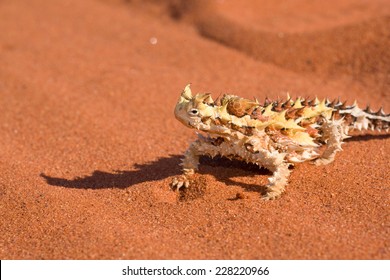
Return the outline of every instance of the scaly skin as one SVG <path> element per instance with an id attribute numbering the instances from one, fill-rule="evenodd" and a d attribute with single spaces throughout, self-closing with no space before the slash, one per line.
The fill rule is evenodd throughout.
<path id="1" fill-rule="evenodd" d="M 218 155 L 253 163 L 266 168 L 273 172 L 273 176 L 268 179 L 267 192 L 262 198 L 267 199 L 275 199 L 283 193 L 288 182 L 289 166 L 306 161 L 314 161 L 316 165 L 327 164 L 333 161 L 337 152 L 341 150 L 342 141 L 349 137 L 348 132 L 352 129 L 364 130 L 373 129 L 388 131 L 390 124 L 390 115 L 386 115 L 382 110 L 375 113 L 368 108 L 364 110 L 360 109 L 356 103 L 351 106 L 347 106 L 343 103 L 325 100 L 321 101 L 317 99 L 307 100 L 300 98 L 293 100 L 288 96 L 286 101 L 272 101 L 266 100 L 262 105 L 256 100 L 250 100 L 231 95 L 224 95 L 220 101 L 213 101 L 210 94 L 197 94 L 193 96 L 188 84 L 183 91 L 175 108 L 175 117 L 188 127 L 204 132 L 205 136 L 199 133 L 197 140 L 192 143 L 186 152 L 182 164 L 184 174 L 173 179 L 172 186 L 177 189 L 190 186 L 189 178 L 198 168 L 200 156 L 205 155 L 213 157 Z M 326 145 L 325 150 L 319 155 L 319 147 Z"/>

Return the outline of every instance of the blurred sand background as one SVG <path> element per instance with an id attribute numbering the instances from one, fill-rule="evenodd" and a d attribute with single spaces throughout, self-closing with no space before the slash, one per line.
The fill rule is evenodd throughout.
<path id="1" fill-rule="evenodd" d="M 191 81 L 193 92 L 212 92 L 214 97 L 227 92 L 250 98 L 275 98 L 289 92 L 291 96 L 339 97 L 352 103 L 356 98 L 362 107 L 369 103 L 375 111 L 381 106 L 390 113 L 390 4 L 389 0 L 287 1 L 255 0 L 166 1 L 116 0 L 0 0 L 0 259 L 390 259 L 389 187 L 390 137 L 376 134 L 349 139 L 332 165 L 318 167 L 305 163 L 295 167 L 285 194 L 278 201 L 261 201 L 258 186 L 266 183 L 269 174 L 253 166 L 221 159 L 203 159 L 196 186 L 180 193 L 172 191 L 169 185 L 173 177 L 180 174 L 179 159 L 196 134 L 174 119 L 173 108 L 183 87 Z"/>

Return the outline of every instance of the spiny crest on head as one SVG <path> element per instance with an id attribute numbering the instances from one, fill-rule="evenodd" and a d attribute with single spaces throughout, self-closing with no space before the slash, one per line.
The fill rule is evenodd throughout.
<path id="1" fill-rule="evenodd" d="M 192 93 L 190 86 L 190 84 L 188 84 L 184 89 L 181 94 L 182 99 L 186 100 L 187 101 L 193 101 L 195 105 L 198 105 L 200 103 L 209 104 L 209 105 L 213 104 L 213 100 L 210 93 L 200 93 L 193 96 Z"/>

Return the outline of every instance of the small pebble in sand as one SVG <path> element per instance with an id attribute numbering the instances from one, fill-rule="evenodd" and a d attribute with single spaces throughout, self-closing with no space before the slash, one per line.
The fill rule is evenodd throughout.
<path id="1" fill-rule="evenodd" d="M 237 192 L 236 195 L 235 199 L 245 199 L 246 198 L 244 194 L 240 192 Z"/>
<path id="2" fill-rule="evenodd" d="M 151 37 L 149 40 L 150 44 L 155 45 L 156 45 L 158 41 L 156 37 Z"/>

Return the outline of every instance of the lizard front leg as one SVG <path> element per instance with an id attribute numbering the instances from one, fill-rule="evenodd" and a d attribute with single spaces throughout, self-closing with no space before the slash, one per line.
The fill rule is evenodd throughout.
<path id="1" fill-rule="evenodd" d="M 183 187 L 187 188 L 188 186 L 189 188 L 189 177 L 194 174 L 196 169 L 198 169 L 200 152 L 199 151 L 200 142 L 201 141 L 197 140 L 193 142 L 192 142 L 187 150 L 184 155 L 184 157 L 181 164 L 183 172 L 182 176 L 175 177 L 172 182 L 172 187 L 177 190 L 178 190 Z"/>

